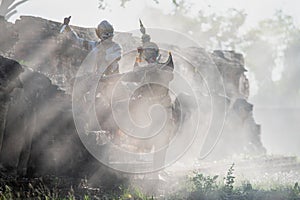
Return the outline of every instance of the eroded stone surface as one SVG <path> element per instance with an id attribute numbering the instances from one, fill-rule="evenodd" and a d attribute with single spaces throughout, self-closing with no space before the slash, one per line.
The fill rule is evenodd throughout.
<path id="1" fill-rule="evenodd" d="M 62 24 L 37 17 L 24 16 L 14 24 L 12 24 L 0 19 L 1 34 L 0 39 L 1 44 L 0 49 L 1 54 L 19 61 L 27 69 L 20 77 L 23 83 L 23 88 L 14 90 L 10 97 L 8 112 L 6 117 L 1 117 L 2 122 L 5 118 L 4 144 L 2 149 L 0 162 L 8 169 L 14 169 L 24 174 L 76 174 L 79 170 L 83 174 L 96 171 L 99 165 L 95 160 L 86 150 L 80 141 L 75 128 L 71 108 L 71 97 L 72 81 L 78 69 L 88 52 L 78 46 L 64 34 L 58 34 Z M 212 93 L 215 97 L 215 107 L 222 106 L 222 102 L 226 103 L 228 113 L 223 133 L 210 157 L 216 159 L 237 154 L 244 154 L 257 155 L 266 153 L 260 139 L 260 125 L 256 125 L 253 115 L 253 105 L 247 102 L 249 94 L 249 84 L 244 72 L 245 72 L 243 56 L 232 51 L 215 51 L 211 53 L 200 48 L 192 47 L 181 50 L 185 57 L 190 60 L 195 68 L 201 72 L 212 87 Z M 139 44 L 139 38 L 135 38 L 129 33 L 116 33 L 115 40 L 119 42 L 125 52 L 136 48 Z M 82 37 L 93 40 L 97 40 L 93 27 L 89 29 L 78 27 L 71 27 Z M 218 76 L 223 78 L 225 94 L 220 85 L 214 82 L 219 81 Z"/>

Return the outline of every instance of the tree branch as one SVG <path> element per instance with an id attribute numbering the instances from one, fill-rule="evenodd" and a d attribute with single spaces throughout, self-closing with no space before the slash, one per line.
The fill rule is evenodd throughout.
<path id="1" fill-rule="evenodd" d="M 9 6 L 8 12 L 10 12 L 15 9 L 16 9 L 16 7 L 28 1 L 29 0 L 22 0 L 14 4 L 10 7 Z"/>
<path id="2" fill-rule="evenodd" d="M 5 15 L 5 19 L 7 20 L 8 19 L 13 15 L 17 13 L 16 9 L 15 11 L 14 9 L 13 11 Z"/>

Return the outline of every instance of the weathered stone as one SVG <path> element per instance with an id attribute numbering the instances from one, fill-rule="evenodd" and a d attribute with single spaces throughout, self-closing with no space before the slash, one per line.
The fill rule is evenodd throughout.
<path id="1" fill-rule="evenodd" d="M 5 125 L 6 129 L 3 148 L 1 152 L 0 162 L 10 168 L 18 169 L 19 173 L 36 174 L 58 174 L 63 175 L 67 174 L 78 175 L 78 171 L 88 175 L 91 168 L 93 172 L 101 166 L 87 151 L 82 144 L 76 131 L 71 110 L 71 98 L 72 80 L 85 57 L 89 53 L 68 38 L 67 34 L 58 34 L 62 23 L 55 22 L 40 18 L 27 16 L 23 16 L 14 25 L 0 19 L 1 34 L 0 41 L 4 41 L 0 48 L 1 53 L 9 56 L 32 68 L 27 68 L 21 77 L 25 88 L 14 90 L 8 109 L 8 117 L 2 116 L 0 120 L 6 119 Z M 208 113 L 209 99 L 203 85 L 203 78 L 207 81 L 214 99 L 214 108 L 222 110 L 225 106 L 228 115 L 225 122 L 224 130 L 216 145 L 211 158 L 217 158 L 221 154 L 227 156 L 240 153 L 255 154 L 266 153 L 260 139 L 260 126 L 255 123 L 252 112 L 252 106 L 246 101 L 249 94 L 249 84 L 244 72 L 245 72 L 243 56 L 232 51 L 215 51 L 211 53 L 199 48 L 193 47 L 183 49 L 173 46 L 169 46 L 164 49 L 179 51 L 191 62 L 191 69 L 178 69 L 182 70 L 189 70 L 193 73 L 199 71 L 203 76 L 197 89 L 202 96 L 201 110 Z M 129 33 L 116 33 L 115 39 L 122 47 L 124 52 L 136 49 L 139 45 L 139 38 L 135 38 Z M 81 37 L 93 40 L 97 40 L 94 29 L 71 26 Z M 206 142 L 211 146 L 217 136 Z M 209 119 L 203 116 L 203 123 L 208 123 Z M 187 116 L 195 109 L 187 109 Z M 224 82 L 225 94 L 222 89 Z M 90 174 L 93 178 L 96 174 Z M 16 148 L 11 148 L 12 144 Z M 236 143 L 237 140 L 242 142 Z"/>
<path id="2" fill-rule="evenodd" d="M 23 69 L 20 64 L 13 60 L 5 58 L 1 56 L 0 57 L 0 99 L 1 103 L 0 110 L 0 151 L 4 143 L 3 142 L 4 134 L 6 122 L 8 107 L 9 105 L 10 95 L 13 90 L 18 87 L 21 87 L 21 83 L 18 78 L 19 74 L 23 71 Z"/>
<path id="3" fill-rule="evenodd" d="M 108 173 L 108 169 L 104 167 L 90 155 L 82 144 L 75 127 L 71 109 L 71 96 L 58 89 L 58 87 L 52 84 L 50 79 L 43 74 L 26 69 L 26 71 L 20 76 L 23 83 L 23 88 L 15 90 L 11 95 L 11 99 L 8 110 L 6 119 L 3 145 L 0 155 L 0 162 L 5 168 L 11 172 L 16 171 L 19 175 L 36 176 L 47 175 L 51 174 L 59 176 L 90 177 L 94 177 L 96 172 L 100 169 Z"/>
<path id="4" fill-rule="evenodd" d="M 18 34 L 13 24 L 6 21 L 5 19 L 1 18 L 0 21 L 0 54 L 5 56 L 9 56 L 11 57 L 13 50 L 13 48 L 15 44 L 18 40 Z"/>

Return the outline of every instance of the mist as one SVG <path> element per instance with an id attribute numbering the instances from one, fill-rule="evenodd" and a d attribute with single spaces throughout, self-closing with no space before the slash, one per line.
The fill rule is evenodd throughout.
<path id="1" fill-rule="evenodd" d="M 249 101 L 255 105 L 254 110 L 254 116 L 258 123 L 262 125 L 262 141 L 266 146 L 269 154 L 278 154 L 299 155 L 299 146 L 300 137 L 298 133 L 300 129 L 296 122 L 299 120 L 299 81 L 292 78 L 294 73 L 298 74 L 300 72 L 294 69 L 299 65 L 297 57 L 297 50 L 294 37 L 298 38 L 295 34 L 299 33 L 299 30 L 291 17 L 283 13 L 283 16 L 287 16 L 285 25 L 290 27 L 290 34 L 282 35 L 281 31 L 280 33 L 271 30 L 277 26 L 275 23 L 267 28 L 272 29 L 266 32 L 263 26 L 261 26 L 263 32 L 260 37 L 264 38 L 261 44 L 257 43 L 247 47 L 247 37 L 250 37 L 251 30 L 261 30 L 254 26 L 248 33 L 244 34 L 247 23 L 242 25 L 229 36 L 215 40 L 211 37 L 214 33 L 207 31 L 201 31 L 201 25 L 203 18 L 201 18 L 197 21 L 179 12 L 178 14 L 163 14 L 157 9 L 150 8 L 146 11 L 144 20 L 153 25 L 180 31 L 189 30 L 184 32 L 201 46 L 207 49 L 232 49 L 242 53 L 245 57 L 246 69 L 248 70 L 247 75 L 250 81 L 250 96 Z M 263 24 L 268 21 L 276 21 L 275 13 L 272 18 L 261 20 Z M 243 16 L 233 12 L 233 16 L 237 19 Z M 248 19 L 246 11 L 243 19 L 246 23 Z M 274 72 L 279 78 L 279 80 L 273 80 Z M 223 22 L 230 26 L 230 23 L 239 23 L 233 21 Z M 272 37 L 279 37 L 275 44 Z M 228 45 L 227 41 L 233 41 L 234 45 Z M 217 40 L 221 41 L 222 45 L 218 44 Z M 223 15 L 230 18 L 228 13 Z M 155 15 L 156 21 L 151 20 Z M 275 60 L 280 60 L 278 65 Z M 209 20 L 209 15 L 207 15 L 207 20 Z M 270 42 L 267 37 L 270 37 Z"/>
<path id="2" fill-rule="evenodd" d="M 24 71 L 11 80 L 13 91 L 8 90 L 11 98 L 3 98 L 3 107 L 1 111 L 4 126 L 2 135 L 0 161 L 4 168 L 14 174 L 36 177 L 52 174 L 59 176 L 84 177 L 94 186 L 100 184 L 116 186 L 120 183 L 137 183 L 141 180 L 151 180 L 163 174 L 176 185 L 186 175 L 195 170 L 211 175 L 223 176 L 234 162 L 238 182 L 241 186 L 246 179 L 262 185 L 260 177 L 267 182 L 277 181 L 283 177 L 283 184 L 293 184 L 299 177 L 297 156 L 300 156 L 300 127 L 298 123 L 300 119 L 299 42 L 300 30 L 297 23 L 298 16 L 291 16 L 283 10 L 274 10 L 270 16 L 257 19 L 256 23 L 249 23 L 254 19 L 249 10 L 229 5 L 225 12 L 211 12 L 212 2 L 190 8 L 194 2 L 181 5 L 177 7 L 172 4 L 167 8 L 161 8 L 157 5 L 168 5 L 144 1 L 129 1 L 124 8 L 119 7 L 114 10 L 114 5 L 99 14 L 98 1 L 87 5 L 94 8 L 88 14 L 79 20 L 83 5 L 74 3 L 67 12 L 62 5 L 55 13 L 39 11 L 31 16 L 14 16 L 8 22 L 1 18 L 1 49 L 1 56 L 20 62 Z M 122 57 L 105 63 L 106 67 L 115 62 L 119 65 L 120 75 L 110 78 L 105 75 L 97 77 L 91 75 L 90 69 L 98 64 L 93 50 L 91 53 L 70 39 L 68 33 L 59 33 L 62 18 L 72 14 L 71 27 L 82 37 L 92 40 L 98 40 L 93 28 L 99 23 L 99 16 L 107 19 L 112 22 L 116 31 L 113 40 L 122 47 Z M 152 72 L 141 65 L 141 69 L 134 70 L 139 55 L 137 48 L 142 45 L 138 18 L 140 17 L 151 39 L 159 48 L 159 62 Z M 30 1 L 20 7 L 21 14 L 25 8 L 29 13 L 41 5 L 35 4 L 31 11 L 27 6 Z M 125 19 L 126 14 L 123 9 L 128 11 L 136 10 Z M 111 133 L 116 133 L 118 139 L 112 139 Z M 153 98 L 153 91 L 161 94 Z M 22 87 L 15 86 L 17 82 L 22 82 Z M 151 184 L 145 187 L 153 192 Z M 55 1 L 48 5 L 54 6 Z M 102 96 L 109 96 L 108 100 Z"/>

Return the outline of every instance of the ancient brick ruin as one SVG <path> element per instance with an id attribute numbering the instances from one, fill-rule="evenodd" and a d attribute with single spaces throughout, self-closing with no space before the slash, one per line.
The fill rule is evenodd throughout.
<path id="1" fill-rule="evenodd" d="M 13 24 L 0 18 L 0 54 L 4 57 L 16 60 L 25 68 L 25 72 L 20 75 L 21 82 L 23 79 L 23 88 L 18 88 L 9 94 L 7 116 L 1 116 L 1 120 L 5 120 L 3 132 L 3 142 L 0 154 L 0 163 L 7 169 L 16 170 L 22 174 L 77 174 L 78 170 L 83 174 L 88 173 L 89 169 L 99 167 L 96 161 L 88 153 L 80 141 L 76 131 L 72 116 L 71 96 L 72 80 L 78 68 L 88 52 L 78 46 L 65 35 L 59 33 L 61 23 L 35 17 L 24 16 Z M 247 101 L 249 94 L 249 84 L 245 74 L 243 56 L 233 51 L 216 51 L 209 53 L 199 48 L 182 49 L 187 58 L 191 59 L 194 65 L 212 84 L 217 73 L 222 75 L 225 88 L 225 95 L 218 95 L 219 88 L 214 88 L 214 94 L 217 99 L 227 102 L 227 117 L 223 132 L 214 149 L 207 158 L 213 159 L 219 159 L 236 154 L 259 155 L 266 153 L 260 139 L 260 125 L 256 124 L 252 114 L 253 106 Z M 114 39 L 120 43 L 124 51 L 134 49 L 139 45 L 140 39 L 134 37 L 128 33 L 117 33 Z M 97 40 L 94 29 L 90 29 L 72 26 L 81 37 Z M 215 62 L 217 69 L 207 67 L 207 54 Z M 46 104 L 51 111 L 46 117 L 41 107 Z"/>

